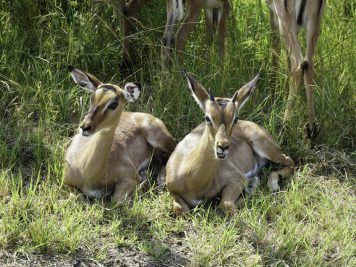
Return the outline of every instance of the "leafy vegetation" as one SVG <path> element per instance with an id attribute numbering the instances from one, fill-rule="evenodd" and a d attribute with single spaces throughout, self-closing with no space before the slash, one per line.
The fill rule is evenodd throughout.
<path id="1" fill-rule="evenodd" d="M 148 112 L 162 119 L 178 141 L 202 120 L 202 114 L 190 96 L 186 83 L 180 72 L 181 66 L 174 60 L 170 73 L 162 72 L 160 61 L 160 40 L 165 20 L 165 6 L 162 1 L 153 0 L 143 9 L 136 40 L 141 63 L 132 75 L 126 78 L 119 72 L 121 33 L 111 5 L 101 5 L 98 19 L 94 19 L 89 1 L 47 1 L 1 0 L 0 5 L 0 165 L 0 249 L 9 253 L 15 252 L 66 255 L 82 255 L 104 263 L 111 249 L 129 248 L 146 255 L 154 262 L 174 265 L 231 266 L 355 266 L 355 236 L 356 120 L 355 103 L 356 97 L 355 18 L 355 5 L 347 1 L 328 1 L 322 23 L 322 28 L 315 59 L 316 70 L 315 107 L 320 129 L 314 149 L 310 149 L 304 130 L 307 119 L 305 94 L 302 88 L 291 121 L 286 125 L 281 124 L 288 88 L 286 56 L 282 55 L 275 87 L 270 82 L 272 76 L 269 16 L 264 1 L 234 1 L 234 17 L 229 19 L 226 57 L 224 62 L 210 49 L 205 46 L 204 23 L 200 23 L 192 35 L 187 46 L 184 68 L 192 73 L 218 96 L 228 96 L 260 70 L 261 76 L 257 89 L 240 116 L 265 126 L 298 165 L 293 177 L 284 182 L 281 193 L 273 194 L 268 193 L 265 179 L 255 196 L 245 198 L 237 214 L 226 218 L 213 203 L 207 202 L 185 217 L 175 218 L 170 215 L 171 201 L 168 193 L 153 186 L 148 189 L 139 189 L 133 203 L 119 206 L 104 200 L 89 201 L 72 196 L 62 183 L 63 179 L 62 167 L 64 151 L 88 107 L 88 94 L 77 87 L 69 77 L 66 68 L 68 64 L 87 70 L 103 80 L 123 84 L 125 80 L 138 80 L 143 86 L 143 94 L 138 102 L 129 105 L 128 110 Z M 1 254 L 0 261 L 4 261 L 5 254 Z M 269 169 L 262 175 L 266 179 Z"/>

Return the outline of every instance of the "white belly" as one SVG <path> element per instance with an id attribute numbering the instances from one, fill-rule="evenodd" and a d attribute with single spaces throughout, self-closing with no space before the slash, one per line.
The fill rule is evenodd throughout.
<path id="1" fill-rule="evenodd" d="M 217 8 L 222 8 L 223 6 L 223 1 L 219 0 L 207 0 L 206 3 L 206 8 L 210 9 Z"/>

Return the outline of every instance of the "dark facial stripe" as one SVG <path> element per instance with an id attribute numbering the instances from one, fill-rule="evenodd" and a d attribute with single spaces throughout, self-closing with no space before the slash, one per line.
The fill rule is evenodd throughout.
<path id="1" fill-rule="evenodd" d="M 319 0 L 319 6 L 318 15 L 320 15 L 322 7 L 324 3 L 324 0 Z"/>
<path id="2" fill-rule="evenodd" d="M 99 110 L 99 108 L 98 107 L 94 107 L 91 113 L 92 113 L 92 116 L 95 117 Z"/>
<path id="3" fill-rule="evenodd" d="M 106 85 L 102 87 L 100 87 L 101 90 L 102 88 L 104 92 L 107 91 L 111 91 L 116 92 L 116 90 L 114 86 L 110 85 Z"/>
<path id="4" fill-rule="evenodd" d="M 214 8 L 213 11 L 213 23 L 212 23 L 214 28 L 216 28 L 218 23 L 218 16 L 219 10 L 218 8 Z"/>
<path id="5" fill-rule="evenodd" d="M 221 121 L 224 126 L 225 124 L 225 129 L 226 127 L 226 122 L 224 113 L 222 113 L 222 116 Z"/>
<path id="6" fill-rule="evenodd" d="M 306 0 L 303 0 L 300 7 L 298 16 L 297 23 L 298 25 L 302 25 L 303 23 L 303 16 L 305 9 L 306 4 Z"/>

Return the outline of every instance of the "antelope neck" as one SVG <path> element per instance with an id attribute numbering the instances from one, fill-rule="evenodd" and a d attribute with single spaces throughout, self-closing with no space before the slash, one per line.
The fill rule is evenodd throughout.
<path id="1" fill-rule="evenodd" d="M 86 177 L 95 177 L 99 178 L 106 174 L 107 164 L 114 137 L 116 127 L 113 128 L 102 130 L 89 137 L 91 140 L 87 143 L 85 148 L 81 156 L 83 163 L 83 169 L 87 171 Z"/>
<path id="2" fill-rule="evenodd" d="M 214 140 L 210 133 L 208 128 L 206 127 L 202 136 L 199 142 L 196 146 L 191 153 L 191 159 L 189 163 L 189 169 L 193 172 L 192 179 L 198 180 L 201 185 L 210 183 L 218 168 L 221 161 L 215 157 Z"/>

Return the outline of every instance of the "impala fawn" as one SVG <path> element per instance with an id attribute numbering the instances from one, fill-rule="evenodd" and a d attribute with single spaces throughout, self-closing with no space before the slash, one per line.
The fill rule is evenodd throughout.
<path id="1" fill-rule="evenodd" d="M 222 192 L 220 204 L 225 211 L 235 211 L 235 202 L 251 180 L 252 187 L 246 191 L 254 191 L 259 181 L 258 173 L 268 160 L 284 165 L 282 169 L 272 172 L 269 177 L 268 185 L 273 192 L 279 190 L 278 182 L 280 177 L 288 177 L 292 172 L 294 164 L 291 158 L 283 154 L 280 148 L 266 130 L 253 122 L 238 120 L 238 112 L 250 96 L 257 81 L 258 75 L 234 94 L 232 98 L 215 98 L 211 92 L 207 93 L 203 86 L 190 75 L 186 74 L 192 95 L 204 113 L 206 121 L 198 126 L 179 143 L 167 163 L 166 176 L 166 185 L 173 198 L 173 211 L 178 214 L 188 211 L 199 203 L 203 198 L 211 198 Z"/>
<path id="2" fill-rule="evenodd" d="M 162 157 L 165 152 L 169 156 L 177 144 L 162 121 L 149 114 L 123 111 L 127 103 L 137 100 L 141 90 L 136 83 L 127 83 L 122 89 L 119 85 L 101 82 L 92 75 L 70 66 L 70 73 L 75 82 L 81 87 L 91 91 L 91 103 L 88 113 L 80 124 L 80 132 L 74 136 L 65 156 L 65 183 L 80 189 L 84 194 L 90 197 L 101 197 L 114 192 L 112 200 L 120 202 L 129 197 L 136 187 L 144 178 L 153 150 L 157 157 Z"/>

